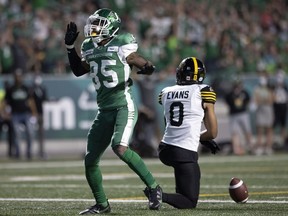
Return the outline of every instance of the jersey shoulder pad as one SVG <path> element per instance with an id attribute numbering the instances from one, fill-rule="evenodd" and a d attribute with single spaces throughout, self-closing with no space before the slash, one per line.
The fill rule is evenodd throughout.
<path id="1" fill-rule="evenodd" d="M 200 90 L 202 101 L 207 103 L 211 103 L 215 104 L 216 100 L 216 94 L 211 86 L 206 85 Z"/>
<path id="2" fill-rule="evenodd" d="M 137 43 L 136 38 L 130 33 L 123 33 L 121 34 L 120 34 L 116 36 L 117 42 L 121 45 L 130 44 Z"/>

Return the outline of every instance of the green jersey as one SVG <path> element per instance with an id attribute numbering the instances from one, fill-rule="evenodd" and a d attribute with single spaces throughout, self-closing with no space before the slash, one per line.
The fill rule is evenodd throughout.
<path id="1" fill-rule="evenodd" d="M 130 77 L 131 69 L 125 58 L 132 53 L 137 51 L 138 47 L 137 43 L 133 35 L 129 33 L 125 33 L 115 36 L 113 39 L 103 46 L 99 46 L 93 42 L 91 38 L 88 38 L 83 41 L 81 48 L 81 53 L 82 57 L 90 66 L 90 74 L 97 93 L 97 102 L 99 109 L 110 110 L 125 106 L 132 106 L 133 103 L 131 90 L 132 82 Z"/>

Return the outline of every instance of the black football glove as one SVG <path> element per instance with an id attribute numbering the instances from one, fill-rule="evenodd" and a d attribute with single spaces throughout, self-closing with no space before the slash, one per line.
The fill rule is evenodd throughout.
<path id="1" fill-rule="evenodd" d="M 69 22 L 71 23 L 67 24 L 67 28 L 65 36 L 65 44 L 69 46 L 69 45 L 73 45 L 77 38 L 79 33 L 79 31 L 77 31 L 77 25 L 73 22 Z"/>
<path id="2" fill-rule="evenodd" d="M 137 74 L 142 74 L 151 75 L 155 70 L 155 65 L 154 67 L 151 63 L 150 65 L 148 62 L 140 69 L 142 70 L 137 71 Z"/>
<path id="3" fill-rule="evenodd" d="M 208 140 L 210 141 L 200 141 L 201 144 L 205 146 L 205 147 L 210 149 L 212 154 L 216 154 L 219 150 L 220 152 L 220 148 L 218 144 L 213 140 Z"/>

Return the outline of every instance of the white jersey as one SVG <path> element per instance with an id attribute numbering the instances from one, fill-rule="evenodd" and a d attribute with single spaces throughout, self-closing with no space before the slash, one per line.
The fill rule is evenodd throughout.
<path id="1" fill-rule="evenodd" d="M 210 86 L 203 84 L 195 84 L 191 85 L 176 85 L 164 88 L 161 92 L 159 96 L 159 103 L 163 105 L 164 109 L 164 114 L 166 126 L 164 135 L 161 141 L 169 145 L 177 146 L 185 149 L 197 152 L 199 144 L 201 127 L 204 116 L 203 102 L 214 103 L 216 102 L 216 94 Z"/>

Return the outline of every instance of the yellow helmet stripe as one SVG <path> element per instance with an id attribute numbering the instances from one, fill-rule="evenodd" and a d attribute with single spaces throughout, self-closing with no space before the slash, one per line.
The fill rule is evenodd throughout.
<path id="1" fill-rule="evenodd" d="M 195 75 L 194 73 L 193 80 L 196 81 L 197 81 L 198 73 L 198 65 L 197 61 L 195 57 L 191 57 L 194 63 Z"/>

